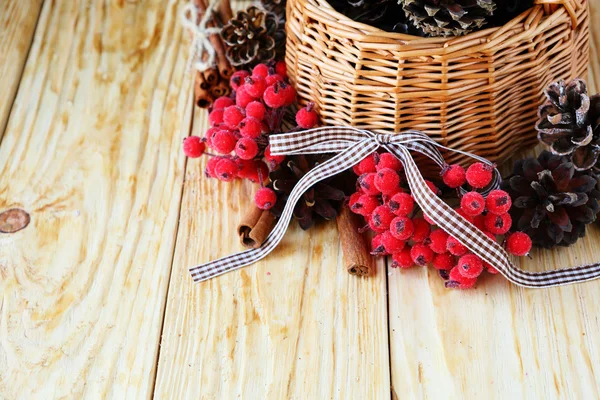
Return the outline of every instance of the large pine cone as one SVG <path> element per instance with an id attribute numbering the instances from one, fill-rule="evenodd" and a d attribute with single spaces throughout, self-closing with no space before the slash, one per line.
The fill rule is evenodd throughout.
<path id="1" fill-rule="evenodd" d="M 379 26 L 387 16 L 391 13 L 394 18 L 398 19 L 398 14 L 395 9 L 397 5 L 397 0 L 331 0 L 330 3 L 334 8 L 348 17 L 356 21 Z"/>
<path id="2" fill-rule="evenodd" d="M 553 153 L 559 155 L 571 155 L 576 170 L 586 170 L 595 166 L 600 155 L 600 95 L 589 97 L 587 91 L 587 85 L 583 80 L 577 79 L 567 84 L 562 80 L 551 84 L 545 91 L 547 101 L 540 107 L 538 115 L 539 119 L 536 125 L 539 140 L 549 145 Z"/>
<path id="3" fill-rule="evenodd" d="M 496 3 L 492 0 L 398 0 L 408 17 L 416 26 L 432 36 L 460 36 L 482 27 L 486 23 L 488 18 L 493 14 L 496 8 Z"/>
<path id="4" fill-rule="evenodd" d="M 502 188 L 510 194 L 513 200 L 511 215 L 513 219 L 513 227 L 528 234 L 531 238 L 535 246 L 546 248 L 571 245 L 585 235 L 586 226 L 594 221 L 600 209 L 600 191 L 596 190 L 597 181 L 590 171 L 576 171 L 567 157 L 554 155 L 544 150 L 537 159 L 533 157 L 517 161 L 514 166 L 513 175 L 502 183 Z"/>
<path id="5" fill-rule="evenodd" d="M 285 20 L 286 14 L 285 16 L 286 10 L 286 0 L 259 0 L 264 9 L 275 14 L 279 18 L 280 22 Z"/>
<path id="6" fill-rule="evenodd" d="M 285 44 L 285 33 L 281 27 L 278 19 L 275 14 L 255 6 L 250 6 L 246 10 L 238 12 L 236 16 L 230 20 L 228 24 L 223 27 L 221 34 L 224 40 L 228 46 L 226 54 L 231 64 L 235 66 L 239 66 L 250 67 L 256 64 L 270 61 L 276 58 L 278 53 Z"/>

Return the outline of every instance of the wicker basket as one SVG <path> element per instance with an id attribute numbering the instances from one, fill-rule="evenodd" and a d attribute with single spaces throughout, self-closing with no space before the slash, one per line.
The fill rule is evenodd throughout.
<path id="1" fill-rule="evenodd" d="M 446 146 L 475 153 L 497 162 L 503 162 L 516 151 L 537 144 L 534 124 L 545 86 L 553 80 L 586 77 L 589 54 L 588 0 L 536 0 L 536 5 L 504 26 L 480 31 L 458 38 L 425 38 L 386 32 L 365 24 L 355 22 L 334 10 L 326 0 L 287 0 L 287 60 L 289 74 L 303 101 L 314 101 L 325 124 L 350 125 L 387 133 L 399 132 L 409 129 L 420 129 Z"/>

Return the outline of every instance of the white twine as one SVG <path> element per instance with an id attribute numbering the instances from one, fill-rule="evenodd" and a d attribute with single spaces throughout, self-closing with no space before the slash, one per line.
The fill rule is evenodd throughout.
<path id="1" fill-rule="evenodd" d="M 188 65 L 188 71 L 192 66 L 201 73 L 215 65 L 216 52 L 209 39 L 210 35 L 220 33 L 221 28 L 216 27 L 210 28 L 206 26 L 211 18 L 213 10 L 217 5 L 220 0 L 211 0 L 202 18 L 198 21 L 199 17 L 199 9 L 191 0 L 182 8 L 182 25 L 191 33 L 193 37 Z"/>

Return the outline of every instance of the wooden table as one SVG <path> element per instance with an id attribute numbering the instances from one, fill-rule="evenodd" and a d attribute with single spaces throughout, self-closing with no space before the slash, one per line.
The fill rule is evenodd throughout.
<path id="1" fill-rule="evenodd" d="M 240 250 L 234 230 L 252 188 L 203 179 L 201 162 L 185 159 L 181 151 L 182 138 L 206 129 L 206 113 L 191 108 L 191 79 L 185 74 L 189 40 L 178 21 L 183 1 L 7 0 L 0 1 L 0 89 L 0 211 L 18 206 L 31 214 L 31 224 L 21 232 L 0 235 L 0 399 L 102 398 L 243 399 L 526 398 L 600 398 L 600 281 L 546 290 L 526 290 L 510 285 L 500 277 L 485 279 L 475 291 L 446 291 L 432 269 L 392 270 L 381 260 L 375 278 L 359 279 L 344 272 L 335 224 L 320 226 L 305 234 L 294 225 L 272 256 L 256 265 L 195 286 L 186 267 Z M 537 252 L 522 267 L 533 270 L 600 260 L 600 233 L 595 226 L 585 239 L 569 249 Z M 592 0 L 592 61 L 590 81 L 593 93 L 600 89 L 600 5 Z"/>

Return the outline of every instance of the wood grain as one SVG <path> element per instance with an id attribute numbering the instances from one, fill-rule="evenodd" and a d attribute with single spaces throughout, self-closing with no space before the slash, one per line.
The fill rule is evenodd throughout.
<path id="1" fill-rule="evenodd" d="M 0 140 L 2 137 L 6 124 L 20 80 L 34 34 L 39 14 L 44 0 L 3 0 L 0 4 L 0 53 L 2 57 L 0 64 L 0 92 L 2 96 L 0 103 Z"/>
<path id="2" fill-rule="evenodd" d="M 462 292 L 445 289 L 434 270 L 417 269 L 405 271 L 389 268 L 389 314 L 393 394 L 401 398 L 469 398 L 502 399 L 506 398 L 589 399 L 600 397 L 600 311 L 600 281 L 594 281 L 573 286 L 540 290 L 517 288 L 498 276 L 484 278 L 476 290 Z M 551 251 L 534 251 L 531 259 L 519 259 L 521 268 L 532 271 L 564 267 L 600 261 L 600 230 L 596 224 L 588 230 L 588 236 L 570 248 Z M 592 19 L 590 93 L 598 93 L 600 80 L 600 66 L 597 55 L 600 38 L 600 5 L 591 1 Z"/>
<path id="3" fill-rule="evenodd" d="M 18 233 L 0 236 L 0 399 L 98 398 L 149 398 L 153 388 L 159 341 L 178 220 L 184 164 L 180 148 L 182 138 L 189 134 L 192 86 L 184 71 L 189 47 L 178 20 L 181 1 L 148 0 L 144 2 L 88 0 L 72 1 L 46 1 L 0 151 L 0 210 L 19 206 L 31 214 L 31 225 Z"/>

